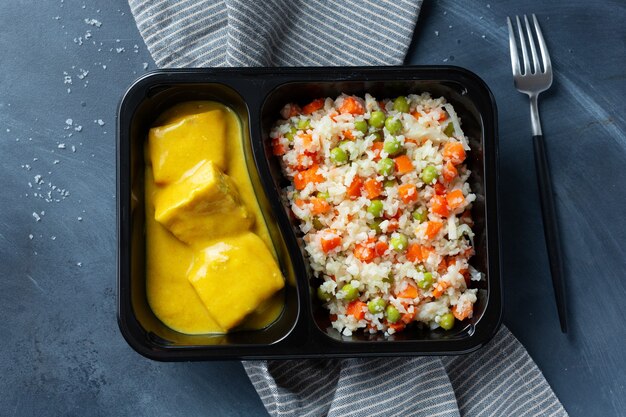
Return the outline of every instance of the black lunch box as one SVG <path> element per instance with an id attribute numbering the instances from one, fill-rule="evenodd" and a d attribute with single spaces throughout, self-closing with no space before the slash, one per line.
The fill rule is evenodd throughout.
<path id="1" fill-rule="evenodd" d="M 169 361 L 237 359 L 333 357 L 399 356 L 461 354 L 476 350 L 489 341 L 500 326 L 502 310 L 497 203 L 498 150 L 496 105 L 492 94 L 484 82 L 470 71 L 454 66 L 404 66 L 396 67 L 258 68 L 160 70 L 142 76 L 126 92 L 119 107 L 117 130 L 117 215 L 118 237 L 117 280 L 118 322 L 122 335 L 137 352 L 151 359 Z M 280 188 L 285 185 L 278 162 L 272 155 L 269 137 L 271 126 L 280 117 L 279 110 L 288 102 L 303 104 L 320 97 L 335 97 L 342 93 L 360 95 L 368 93 L 379 99 L 429 91 L 434 97 L 443 96 L 452 104 L 461 119 L 472 149 L 466 161 L 471 171 L 470 184 L 477 197 L 473 209 L 476 254 L 469 263 L 484 274 L 484 280 L 472 284 L 479 289 L 473 318 L 456 324 L 451 331 L 434 330 L 412 327 L 390 337 L 357 333 L 347 338 L 331 327 L 328 313 L 317 299 L 312 274 L 304 258 L 297 227 L 279 198 Z M 246 160 L 255 190 L 278 255 L 281 268 L 287 280 L 284 309 L 278 320 L 265 329 L 236 331 L 225 335 L 185 335 L 168 328 L 152 312 L 147 301 L 145 287 L 144 166 L 143 148 L 151 124 L 163 111 L 177 103 L 192 100 L 214 100 L 231 107 L 241 119 Z"/>

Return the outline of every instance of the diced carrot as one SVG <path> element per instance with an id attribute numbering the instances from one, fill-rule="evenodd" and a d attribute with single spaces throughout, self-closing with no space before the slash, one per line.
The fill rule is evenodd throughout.
<path id="1" fill-rule="evenodd" d="M 430 239 L 432 239 L 436 236 L 443 226 L 443 223 L 438 221 L 428 221 L 426 229 L 426 236 Z"/>
<path id="2" fill-rule="evenodd" d="M 386 112 L 385 105 L 384 101 L 379 101 L 378 103 L 380 110 L 384 112 L 385 110 Z"/>
<path id="3" fill-rule="evenodd" d="M 369 200 L 374 199 L 382 194 L 384 188 L 382 183 L 371 178 L 365 181 L 364 185 L 364 189 Z"/>
<path id="4" fill-rule="evenodd" d="M 401 321 L 406 324 L 408 324 L 415 319 L 416 313 L 417 313 L 415 309 L 414 308 L 413 312 L 408 312 L 403 314 L 401 318 Z"/>
<path id="5" fill-rule="evenodd" d="M 443 168 L 442 173 L 444 180 L 449 183 L 450 182 L 458 175 L 458 171 L 454 165 L 451 161 L 447 161 Z"/>
<path id="6" fill-rule="evenodd" d="M 439 298 L 442 296 L 445 291 L 450 285 L 447 281 L 443 281 L 439 283 L 438 282 L 432 292 L 432 293 L 435 298 Z"/>
<path id="7" fill-rule="evenodd" d="M 434 186 L 435 194 L 440 195 L 445 195 L 446 191 L 446 187 L 442 184 L 440 182 L 436 182 Z"/>
<path id="8" fill-rule="evenodd" d="M 331 232 L 327 232 L 322 236 L 321 241 L 322 250 L 327 253 L 339 246 L 341 243 L 341 238 L 336 234 Z"/>
<path id="9" fill-rule="evenodd" d="M 302 141 L 303 145 L 304 148 L 306 149 L 310 148 L 311 144 L 313 143 L 313 139 L 311 134 L 308 134 L 304 133 L 299 135 Z"/>
<path id="10" fill-rule="evenodd" d="M 338 316 L 335 314 L 330 314 L 329 317 L 330 321 L 333 322 L 337 320 Z"/>
<path id="11" fill-rule="evenodd" d="M 407 143 L 411 143 L 417 145 L 419 145 L 419 141 L 415 139 L 409 138 L 405 138 L 405 144 Z"/>
<path id="12" fill-rule="evenodd" d="M 414 118 L 418 119 L 422 116 L 422 112 L 421 114 L 420 112 L 416 110 L 417 111 L 412 112 L 411 114 Z"/>
<path id="13" fill-rule="evenodd" d="M 314 165 L 307 170 L 301 171 L 296 174 L 294 178 L 294 185 L 297 190 L 301 190 L 305 188 L 309 183 L 316 183 L 323 182 L 324 178 L 318 171 L 318 165 Z"/>
<path id="14" fill-rule="evenodd" d="M 287 151 L 286 147 L 277 139 L 273 139 L 275 140 L 272 140 L 272 154 L 275 156 L 280 156 L 284 155 Z"/>
<path id="15" fill-rule="evenodd" d="M 294 201 L 295 205 L 301 208 L 305 205 L 307 204 L 306 200 L 300 199 L 299 198 Z"/>
<path id="16" fill-rule="evenodd" d="M 331 208 L 331 205 L 325 200 L 321 198 L 313 197 L 310 200 L 313 206 L 311 212 L 315 215 L 323 214 L 329 212 Z"/>
<path id="17" fill-rule="evenodd" d="M 471 303 L 467 303 L 462 306 L 464 307 L 459 308 L 459 305 L 454 306 L 452 310 L 453 314 L 457 320 L 461 321 L 465 319 L 470 316 L 473 311 L 473 306 Z"/>
<path id="18" fill-rule="evenodd" d="M 365 110 L 362 104 L 358 100 L 351 96 L 344 98 L 342 105 L 338 109 L 340 113 L 349 113 L 355 115 L 360 115 L 364 114 Z"/>
<path id="19" fill-rule="evenodd" d="M 374 142 L 372 145 L 372 150 L 374 153 L 374 160 L 377 161 L 381 159 L 380 154 L 383 149 L 384 145 L 384 142 L 380 141 L 382 142 Z"/>
<path id="20" fill-rule="evenodd" d="M 444 145 L 443 152 L 443 156 L 445 160 L 451 161 L 454 165 L 458 165 L 464 161 L 466 157 L 465 151 L 462 144 L 459 142 L 449 142 Z"/>
<path id="21" fill-rule="evenodd" d="M 364 318 L 365 314 L 365 308 L 367 304 L 365 302 L 358 300 L 356 300 L 349 303 L 346 309 L 346 314 L 354 317 L 358 320 L 360 320 Z"/>
<path id="22" fill-rule="evenodd" d="M 442 121 L 446 120 L 448 117 L 448 115 L 446 111 L 442 110 L 438 113 L 437 121 L 441 122 Z"/>
<path id="23" fill-rule="evenodd" d="M 395 323 L 387 323 L 387 324 L 390 329 L 394 329 L 396 333 L 397 332 L 402 331 L 405 327 L 405 323 L 401 322 L 403 321 L 399 321 Z"/>
<path id="24" fill-rule="evenodd" d="M 398 193 L 400 197 L 405 204 L 408 204 L 417 200 L 418 194 L 416 185 L 412 184 L 403 184 L 398 187 Z"/>
<path id="25" fill-rule="evenodd" d="M 395 295 L 399 298 L 408 298 L 413 299 L 417 297 L 418 295 L 418 291 L 416 287 L 412 285 L 407 285 L 407 286 L 404 290 L 399 293 Z"/>
<path id="26" fill-rule="evenodd" d="M 394 159 L 396 171 L 398 174 L 402 175 L 407 173 L 413 171 L 414 167 L 410 158 L 406 155 L 402 155 L 395 158 Z"/>
<path id="27" fill-rule="evenodd" d="M 397 220 L 396 219 L 393 219 L 389 220 L 389 223 L 387 227 L 387 232 L 390 233 L 391 233 L 397 230 L 399 226 L 399 224 Z"/>
<path id="28" fill-rule="evenodd" d="M 343 136 L 347 139 L 351 140 L 355 140 L 355 138 L 351 130 L 346 130 L 342 132 Z"/>
<path id="29" fill-rule="evenodd" d="M 375 251 L 370 242 L 366 242 L 364 243 L 360 243 L 355 245 L 354 254 L 356 258 L 364 262 L 371 262 L 375 256 Z"/>
<path id="30" fill-rule="evenodd" d="M 362 179 L 356 175 L 347 190 L 347 195 L 352 199 L 358 198 L 361 194 L 361 190 L 363 183 Z"/>
<path id="31" fill-rule="evenodd" d="M 284 106 L 280 113 L 281 113 L 282 118 L 287 119 L 291 117 L 296 116 L 300 113 L 301 109 L 300 108 L 297 104 L 292 103 L 288 103 L 288 104 Z"/>
<path id="32" fill-rule="evenodd" d="M 324 106 L 325 101 L 324 97 L 319 99 L 313 100 L 313 101 L 306 105 L 302 108 L 302 113 L 306 115 L 310 114 L 314 112 L 323 108 Z"/>
<path id="33" fill-rule="evenodd" d="M 445 274 L 446 270 L 447 272 L 448 265 L 447 261 L 445 257 L 442 257 L 442 259 L 439 264 L 438 267 L 437 272 L 441 275 Z"/>
<path id="34" fill-rule="evenodd" d="M 442 195 L 434 195 L 430 201 L 430 206 L 431 204 L 430 210 L 431 212 L 438 215 L 442 217 L 447 217 L 449 214 L 449 209 L 448 209 L 446 197 Z"/>
<path id="35" fill-rule="evenodd" d="M 383 241 L 377 241 L 375 245 L 375 253 L 379 256 L 383 256 L 386 251 L 387 251 L 389 246 L 387 242 Z"/>
<path id="36" fill-rule="evenodd" d="M 410 244 L 407 251 L 406 255 L 407 259 L 411 262 L 422 262 L 427 259 L 432 249 L 418 244 Z"/>
<path id="37" fill-rule="evenodd" d="M 465 198 L 462 191 L 458 189 L 452 191 L 447 194 L 446 198 L 447 204 L 450 209 L 454 210 L 459 207 L 464 203 L 465 199 Z"/>

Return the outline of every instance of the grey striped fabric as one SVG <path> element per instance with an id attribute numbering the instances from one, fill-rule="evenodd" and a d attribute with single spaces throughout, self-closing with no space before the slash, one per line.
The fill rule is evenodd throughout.
<path id="1" fill-rule="evenodd" d="M 422 1 L 396 0 L 341 0 L 129 0 L 130 5 L 142 36 L 157 65 L 163 67 L 276 66 L 320 65 L 395 65 L 403 63 Z M 537 367 L 522 346 L 504 326 L 492 341 L 480 351 L 461 357 L 437 357 L 244 362 L 244 367 L 266 408 L 272 416 L 514 416 L 567 416 L 565 411 Z"/>
<path id="2" fill-rule="evenodd" d="M 561 417 L 567 414 L 540 371 L 520 343 L 506 328 L 502 327 L 492 341 L 481 350 L 465 356 L 400 358 L 244 362 L 244 367 L 270 415 L 291 417 L 312 416 L 338 417 L 343 416 L 438 416 L 442 417 L 539 416 Z"/>
<path id="3" fill-rule="evenodd" d="M 402 64 L 411 40 L 422 0 L 366 0 L 344 1 L 306 0 L 129 0 L 131 9 L 143 38 L 156 64 L 160 67 L 281 66 L 384 65 Z"/>

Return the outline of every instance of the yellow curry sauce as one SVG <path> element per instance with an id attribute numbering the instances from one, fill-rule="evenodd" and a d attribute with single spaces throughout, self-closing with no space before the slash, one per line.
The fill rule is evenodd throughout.
<path id="1" fill-rule="evenodd" d="M 181 103 L 162 114 L 150 131 L 146 151 L 145 193 L 146 209 L 146 288 L 148 301 L 156 316 L 170 328 L 188 334 L 224 333 L 234 328 L 263 328 L 275 321 L 283 308 L 282 291 L 284 281 L 277 264 L 276 255 L 250 180 L 245 161 L 239 119 L 233 111 L 220 103 L 205 101 Z"/>

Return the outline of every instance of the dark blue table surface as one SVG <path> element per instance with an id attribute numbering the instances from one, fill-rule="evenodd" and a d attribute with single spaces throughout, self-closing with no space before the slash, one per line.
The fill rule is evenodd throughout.
<path id="1" fill-rule="evenodd" d="M 247 416 L 267 414 L 238 362 L 196 363 L 155 363 L 136 354 L 120 336 L 115 319 L 115 111 L 121 95 L 134 78 L 154 67 L 124 0 L 0 1 L 0 146 L 2 185 L 0 212 L 0 336 L 0 415 L 204 416 L 209 415 Z M 418 64 L 452 64 L 466 67 L 480 75 L 490 86 L 498 102 L 500 127 L 500 203 L 506 324 L 525 345 L 572 417 L 626 415 L 626 307 L 626 220 L 624 213 L 626 185 L 626 142 L 623 97 L 626 92 L 626 9 L 622 1 L 517 2 L 513 1 L 426 1 L 406 63 Z M 559 331 L 544 242 L 533 161 L 527 98 L 512 87 L 505 18 L 508 14 L 537 12 L 551 53 L 556 78 L 552 89 L 541 97 L 541 114 L 551 163 L 566 266 L 571 332 L 563 336 Z"/>

